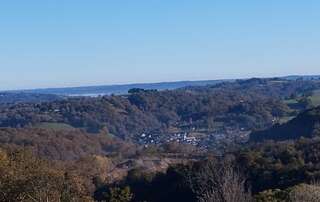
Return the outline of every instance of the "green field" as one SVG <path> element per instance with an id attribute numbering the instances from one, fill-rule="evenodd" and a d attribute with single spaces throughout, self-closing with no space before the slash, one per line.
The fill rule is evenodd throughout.
<path id="1" fill-rule="evenodd" d="M 313 93 L 313 94 L 310 98 L 311 101 L 314 106 L 320 106 L 320 90 L 315 90 Z"/>
<path id="2" fill-rule="evenodd" d="M 280 124 L 282 124 L 286 123 L 296 117 L 294 116 L 284 116 L 286 117 L 281 117 L 279 121 Z"/>
<path id="3" fill-rule="evenodd" d="M 287 104 L 296 104 L 299 102 L 295 99 L 287 99 L 289 100 L 284 100 L 284 103 Z"/>
<path id="4" fill-rule="evenodd" d="M 313 90 L 312 96 L 310 96 L 307 98 L 311 101 L 312 105 L 316 107 L 316 106 L 320 106 L 320 90 L 315 90 L 314 92 Z M 288 105 L 294 105 L 299 103 L 299 99 L 300 99 L 302 98 L 299 98 L 295 99 L 290 99 L 284 100 L 284 103 Z"/>
<path id="5" fill-rule="evenodd" d="M 269 81 L 269 83 L 288 83 L 290 81 L 284 80 L 277 80 L 273 81 Z"/>
<path id="6" fill-rule="evenodd" d="M 75 128 L 68 124 L 62 123 L 57 123 L 45 122 L 41 122 L 43 123 L 39 123 L 34 126 L 34 127 L 39 128 L 47 129 L 62 130 L 74 130 Z"/>

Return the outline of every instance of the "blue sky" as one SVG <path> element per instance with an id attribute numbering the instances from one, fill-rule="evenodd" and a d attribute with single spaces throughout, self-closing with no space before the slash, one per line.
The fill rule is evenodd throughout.
<path id="1" fill-rule="evenodd" d="M 266 1 L 250 0 L 150 0 L 30 0 L 2 0 L 0 4 L 0 68 L 1 72 L 0 89 L 15 89 L 127 83 L 230 78 L 263 77 L 293 74 L 320 74 L 319 56 L 320 50 L 320 0 L 270 0 Z"/>

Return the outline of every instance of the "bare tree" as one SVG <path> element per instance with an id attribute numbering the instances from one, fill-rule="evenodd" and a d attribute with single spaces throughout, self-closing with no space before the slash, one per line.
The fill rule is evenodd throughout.
<path id="1" fill-rule="evenodd" d="M 192 190 L 197 196 L 197 200 L 200 202 L 247 202 L 252 201 L 251 193 L 246 190 L 246 181 L 244 177 L 229 163 L 216 163 L 212 161 L 208 161 L 205 165 L 201 166 L 200 170 L 194 174 L 190 174 L 189 180 L 188 180 Z"/>
<path id="2" fill-rule="evenodd" d="M 320 200 L 320 184 L 318 183 L 313 183 L 310 185 L 306 184 L 302 184 L 294 187 L 290 193 L 289 196 L 289 201 L 292 202 L 319 202 Z"/>

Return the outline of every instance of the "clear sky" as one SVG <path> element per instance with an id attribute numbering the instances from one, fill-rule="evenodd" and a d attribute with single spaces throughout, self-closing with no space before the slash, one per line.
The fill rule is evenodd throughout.
<path id="1" fill-rule="evenodd" d="M 320 74 L 320 0 L 177 0 L 12 0 L 0 0 L 0 68 L 1 72 L 0 89 L 34 88 L 125 83 L 231 78 L 262 77 L 296 74 Z"/>

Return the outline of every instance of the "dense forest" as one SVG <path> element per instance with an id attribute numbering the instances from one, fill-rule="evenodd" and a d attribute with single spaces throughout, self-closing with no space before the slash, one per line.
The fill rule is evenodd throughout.
<path id="1" fill-rule="evenodd" d="M 0 104 L 0 201 L 43 202 L 53 201 L 74 202 L 108 201 L 113 202 L 160 202 L 164 201 L 209 202 L 267 202 L 271 201 L 280 202 L 320 201 L 320 172 L 319 168 L 320 150 L 320 107 L 316 107 L 316 93 L 320 86 L 319 80 L 250 79 L 223 83 L 202 87 L 185 87 L 180 89 L 163 91 L 139 89 L 132 89 L 125 95 L 116 95 L 96 97 L 77 97 L 27 102 L 8 102 Z M 226 141 L 206 142 L 204 148 L 194 143 L 195 136 L 189 137 L 187 133 L 203 136 L 226 138 Z M 231 130 L 235 136 L 250 133 L 248 141 L 235 142 L 220 134 Z M 160 134 L 170 137 L 159 143 L 149 144 L 139 141 L 139 137 L 154 138 L 153 134 Z M 223 148 L 220 152 L 207 149 L 209 146 Z"/>
<path id="2" fill-rule="evenodd" d="M 271 201 L 311 201 L 309 199 L 317 199 L 312 201 L 318 201 L 320 188 L 317 182 L 319 178 L 319 163 L 320 143 L 319 139 L 303 139 L 292 142 L 267 142 L 241 149 L 237 152 L 228 154 L 223 157 L 216 157 L 205 154 L 207 159 L 199 160 L 193 160 L 177 163 L 172 163 L 168 168 L 150 171 L 142 167 L 136 167 L 127 171 L 121 178 L 110 178 L 109 173 L 113 168 L 113 159 L 101 156 L 86 157 L 75 161 L 50 161 L 40 158 L 25 150 L 0 151 L 0 169 L 2 174 L 0 178 L 0 201 L 57 201 L 162 201 L 223 201 L 232 202 L 241 201 L 245 202 L 250 201 L 266 202 Z"/>
<path id="3" fill-rule="evenodd" d="M 127 156 L 131 153 L 135 153 L 136 148 L 134 145 L 115 139 L 103 134 L 90 135 L 80 130 L 55 130 L 36 128 L 24 128 L 20 129 L 12 128 L 0 128 L 0 143 L 1 147 L 11 151 L 22 147 L 28 150 L 33 151 L 35 155 L 51 160 L 75 160 L 85 156 L 96 155 L 111 155 L 115 150 L 120 155 Z"/>
<path id="4" fill-rule="evenodd" d="M 133 201 L 222 201 L 300 201 L 293 199 L 295 190 L 305 183 L 316 188 L 318 195 L 320 187 L 316 183 L 319 179 L 319 159 L 320 143 L 319 139 L 315 140 L 309 139 L 302 139 L 295 142 L 268 142 L 243 149 L 237 152 L 229 154 L 222 158 L 213 158 L 185 165 L 181 165 L 170 167 L 166 173 L 159 173 L 154 175 L 142 174 L 143 171 L 135 170 L 129 172 L 127 177 L 118 184 L 102 186 L 99 191 L 111 189 L 115 187 L 129 187 L 133 194 Z M 313 188 L 300 194 L 311 197 Z M 314 201 L 318 201 L 319 196 Z"/>
<path id="5" fill-rule="evenodd" d="M 143 133 L 157 132 L 162 134 L 173 128 L 180 130 L 184 127 L 201 129 L 202 128 L 209 129 L 214 127 L 216 123 L 221 123 L 225 126 L 240 127 L 250 130 L 264 129 L 273 125 L 275 120 L 294 114 L 283 100 L 292 97 L 296 97 L 302 94 L 310 93 L 315 89 L 319 88 L 320 82 L 316 81 L 305 81 L 301 80 L 291 81 L 286 81 L 275 79 L 253 79 L 241 81 L 223 83 L 212 86 L 204 87 L 192 87 L 169 91 L 155 91 L 151 90 L 143 91 L 131 91 L 130 95 L 120 96 L 106 96 L 95 98 L 72 98 L 50 102 L 9 104 L 0 106 L 0 127 L 14 127 L 39 126 L 39 123 L 64 123 L 76 128 L 80 128 L 85 130 L 90 133 L 98 133 L 102 131 L 108 132 L 123 139 L 133 138 Z M 300 107 L 307 108 L 302 101 Z"/>

